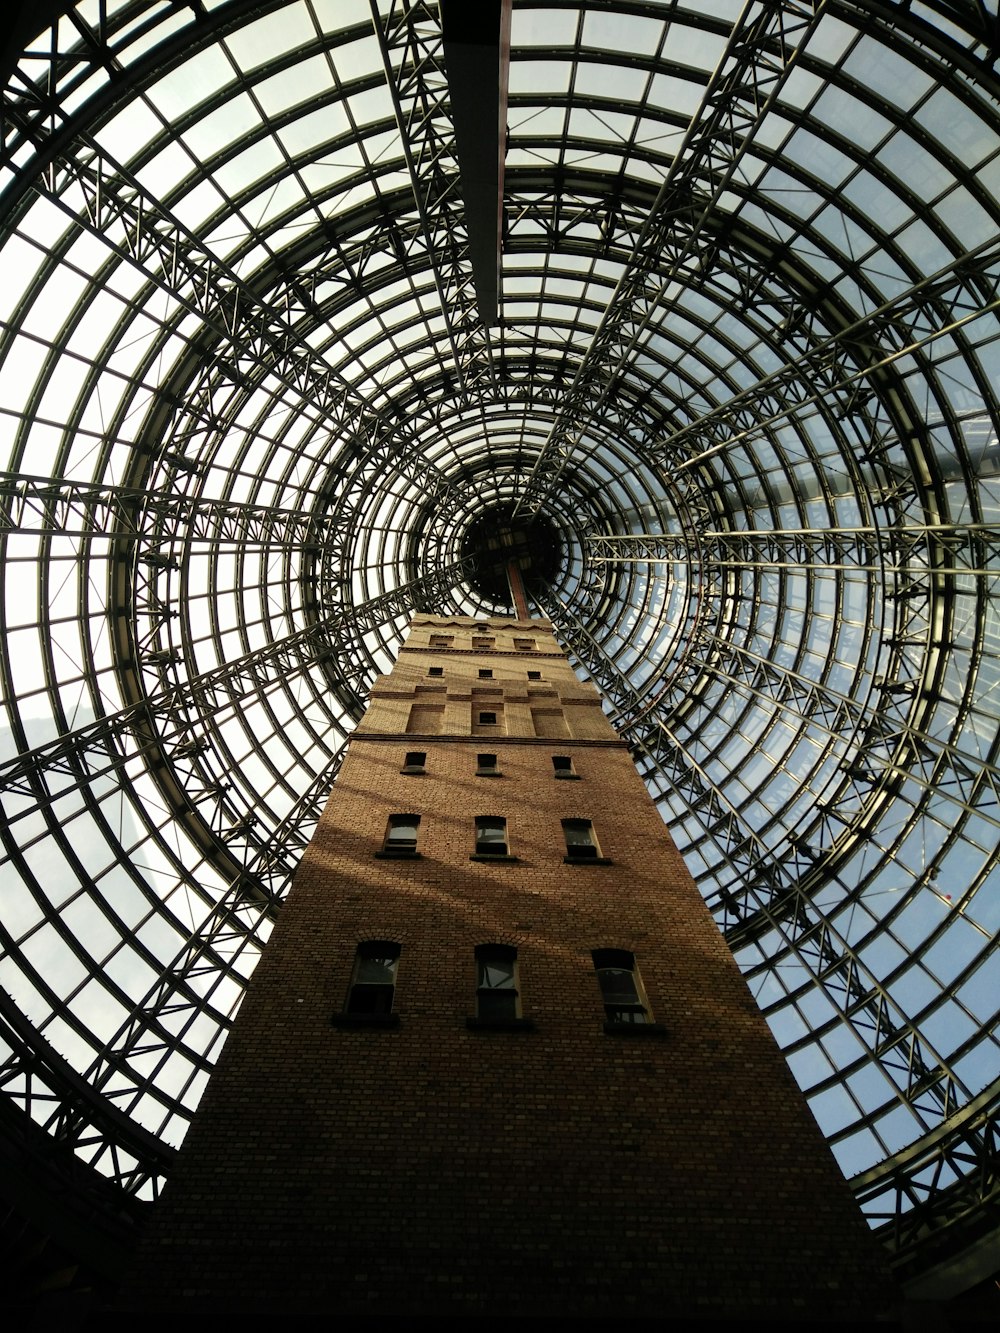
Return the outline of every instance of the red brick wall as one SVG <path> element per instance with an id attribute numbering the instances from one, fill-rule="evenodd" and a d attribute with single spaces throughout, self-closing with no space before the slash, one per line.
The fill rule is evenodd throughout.
<path id="1" fill-rule="evenodd" d="M 358 734 L 257 973 L 142 1255 L 129 1300 L 142 1308 L 184 1299 L 196 1307 L 397 1312 L 845 1316 L 873 1312 L 888 1295 L 876 1247 L 740 976 L 623 748 L 609 741 L 391 736 Z M 378 937 L 401 945 L 395 1000 L 398 1027 L 338 1027 L 358 943 Z M 489 941 L 517 945 L 523 1013 L 533 1030 L 475 1030 L 475 946 Z M 655 1021 L 663 1030 L 608 1034 L 590 951 L 603 946 L 634 951 Z M 419 857 L 400 861 L 378 858 L 389 814 L 421 813 Z M 470 861 L 476 815 L 505 816 L 513 861 Z M 592 819 L 606 864 L 565 864 L 561 819 Z M 502 777 L 475 777 L 476 753 L 496 751 Z M 400 774 L 406 750 L 427 751 L 425 775 Z M 554 778 L 553 754 L 572 754 L 579 781 Z M 424 681 L 418 654 L 408 654 L 410 676 Z"/>

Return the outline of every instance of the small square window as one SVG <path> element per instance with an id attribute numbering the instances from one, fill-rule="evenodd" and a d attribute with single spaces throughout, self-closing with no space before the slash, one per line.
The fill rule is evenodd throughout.
<path id="1" fill-rule="evenodd" d="M 499 771 L 496 754 L 482 753 L 477 754 L 477 762 L 476 775 L 481 776 L 499 776 Z"/>
<path id="2" fill-rule="evenodd" d="M 480 711 L 478 715 L 479 725 L 496 725 L 497 719 L 497 715 L 495 711 Z"/>
<path id="3" fill-rule="evenodd" d="M 557 756 L 552 756 L 553 771 L 555 778 L 576 778 L 577 776 L 572 758 L 568 756 Z"/>
<path id="4" fill-rule="evenodd" d="M 542 676 L 540 671 L 527 671 L 527 679 L 530 681 L 541 681 Z"/>
<path id="5" fill-rule="evenodd" d="M 509 852 L 507 837 L 507 822 L 505 818 L 497 817 L 477 817 L 475 821 L 475 856 L 507 856 Z"/>
<path id="6" fill-rule="evenodd" d="M 421 774 L 425 772 L 426 752 L 407 752 L 405 756 L 404 765 L 400 772 L 406 774 Z"/>
<path id="7" fill-rule="evenodd" d="M 428 676 L 436 678 L 443 677 L 444 672 L 443 667 L 437 666 L 432 666 L 428 668 Z"/>

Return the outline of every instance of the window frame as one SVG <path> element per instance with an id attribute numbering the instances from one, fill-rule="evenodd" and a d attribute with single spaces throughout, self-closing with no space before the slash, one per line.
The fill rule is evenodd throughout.
<path id="1" fill-rule="evenodd" d="M 333 1016 L 333 1025 L 343 1027 L 398 1027 L 400 1020 L 395 1008 L 395 996 L 402 945 L 397 941 L 381 939 L 358 942 L 343 1010 Z M 364 978 L 365 965 L 374 961 L 391 962 L 388 981 L 385 977 L 373 979 Z"/>
<path id="2" fill-rule="evenodd" d="M 491 861 L 516 859 L 510 853 L 508 822 L 506 817 L 494 815 L 482 815 L 474 817 L 474 826 L 475 836 L 474 851 L 470 859 Z M 502 838 L 485 838 L 481 835 L 484 830 L 502 832 Z M 502 847 L 502 851 L 488 850 L 493 844 Z"/>
<path id="3" fill-rule="evenodd" d="M 563 818 L 561 822 L 566 849 L 564 860 L 565 864 L 604 865 L 612 864 L 610 859 L 602 855 L 593 822 L 584 818 Z M 588 839 L 571 839 L 570 835 L 571 831 L 587 831 Z"/>
<path id="4" fill-rule="evenodd" d="M 421 816 L 417 814 L 394 813 L 388 817 L 381 850 L 375 853 L 377 857 L 391 859 L 418 859 L 421 854 L 418 849 L 419 845 Z M 411 826 L 415 830 L 412 839 L 395 834 L 395 830 Z"/>

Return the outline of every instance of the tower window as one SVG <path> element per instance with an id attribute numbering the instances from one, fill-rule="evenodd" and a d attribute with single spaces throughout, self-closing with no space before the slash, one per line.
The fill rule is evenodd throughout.
<path id="1" fill-rule="evenodd" d="M 496 754 L 480 753 L 477 756 L 477 763 L 476 776 L 499 776 L 500 772 Z"/>
<path id="2" fill-rule="evenodd" d="M 473 649 L 485 650 L 493 648 L 495 644 L 495 639 L 491 637 L 478 637 L 474 636 L 472 642 Z"/>
<path id="3" fill-rule="evenodd" d="M 617 949 L 603 949 L 593 951 L 592 956 L 604 1005 L 606 1022 L 613 1024 L 648 1024 L 649 1012 L 642 991 L 634 956 L 631 952 Z"/>
<path id="4" fill-rule="evenodd" d="M 426 752 L 406 752 L 403 769 L 402 767 L 401 772 L 405 774 L 423 774 L 425 770 Z"/>
<path id="5" fill-rule="evenodd" d="M 477 971 L 477 1017 L 484 1020 L 510 1020 L 519 1017 L 519 994 L 517 984 L 517 950 L 512 946 L 497 944 L 478 945 L 475 951 Z"/>
<path id="6" fill-rule="evenodd" d="M 482 710 L 479 713 L 479 725 L 496 725 L 497 719 L 496 711 Z"/>
<path id="7" fill-rule="evenodd" d="M 437 648 L 446 648 L 451 646 L 454 641 L 454 636 L 438 634 L 432 634 L 430 637 L 430 646 Z"/>
<path id="8" fill-rule="evenodd" d="M 481 679 L 493 679 L 493 673 L 492 669 L 484 668 L 480 668 L 478 671 L 478 677 Z"/>
<path id="9" fill-rule="evenodd" d="M 417 855 L 417 841 L 420 817 L 412 814 L 398 814 L 390 816 L 388 823 L 382 851 L 382 855 L 401 857 Z"/>
<path id="10" fill-rule="evenodd" d="M 535 640 L 527 638 L 520 638 L 514 637 L 514 648 L 518 651 L 535 651 Z"/>
<path id="11" fill-rule="evenodd" d="M 566 859 L 572 861 L 601 859 L 592 824 L 589 820 L 570 819 L 562 821 L 566 847 Z"/>
<path id="12" fill-rule="evenodd" d="M 509 852 L 507 837 L 507 822 L 505 818 L 497 817 L 477 817 L 475 821 L 475 856 L 507 856 Z"/>
<path id="13" fill-rule="evenodd" d="M 530 681 L 541 681 L 542 676 L 540 671 L 527 671 L 527 679 Z"/>
<path id="14" fill-rule="evenodd" d="M 552 756 L 553 771 L 555 778 L 575 778 L 578 776 L 575 771 L 573 760 L 570 756 L 557 756 Z"/>
<path id="15" fill-rule="evenodd" d="M 392 1013 L 396 975 L 401 947 L 396 943 L 388 941 L 368 941 L 358 946 L 346 1008 L 346 1013 L 365 1015 L 387 1015 Z"/>
<path id="16" fill-rule="evenodd" d="M 432 666 L 428 668 L 428 676 L 436 678 L 443 676 L 443 667 L 437 666 Z"/>

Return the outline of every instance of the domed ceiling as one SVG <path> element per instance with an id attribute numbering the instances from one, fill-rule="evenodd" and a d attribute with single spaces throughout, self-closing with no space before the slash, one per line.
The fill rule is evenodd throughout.
<path id="1" fill-rule="evenodd" d="M 156 1194 L 200 1097 L 376 673 L 389 667 L 413 609 L 503 615 L 509 608 L 489 552 L 501 538 L 519 549 L 534 610 L 552 619 L 580 672 L 594 679 L 863 1207 L 905 1277 L 969 1245 L 996 1225 L 998 827 L 1000 392 L 1000 128 L 996 14 L 980 3 L 515 3 L 512 7 L 497 315 L 482 300 L 484 225 L 465 207 L 472 173 L 459 154 L 438 6 L 398 0 L 87 1 L 27 38 L 3 99 L 0 372 L 3 665 L 0 1076 L 12 1138 L 110 1213 Z M 499 136 L 480 133 L 481 160 L 496 161 Z"/>

